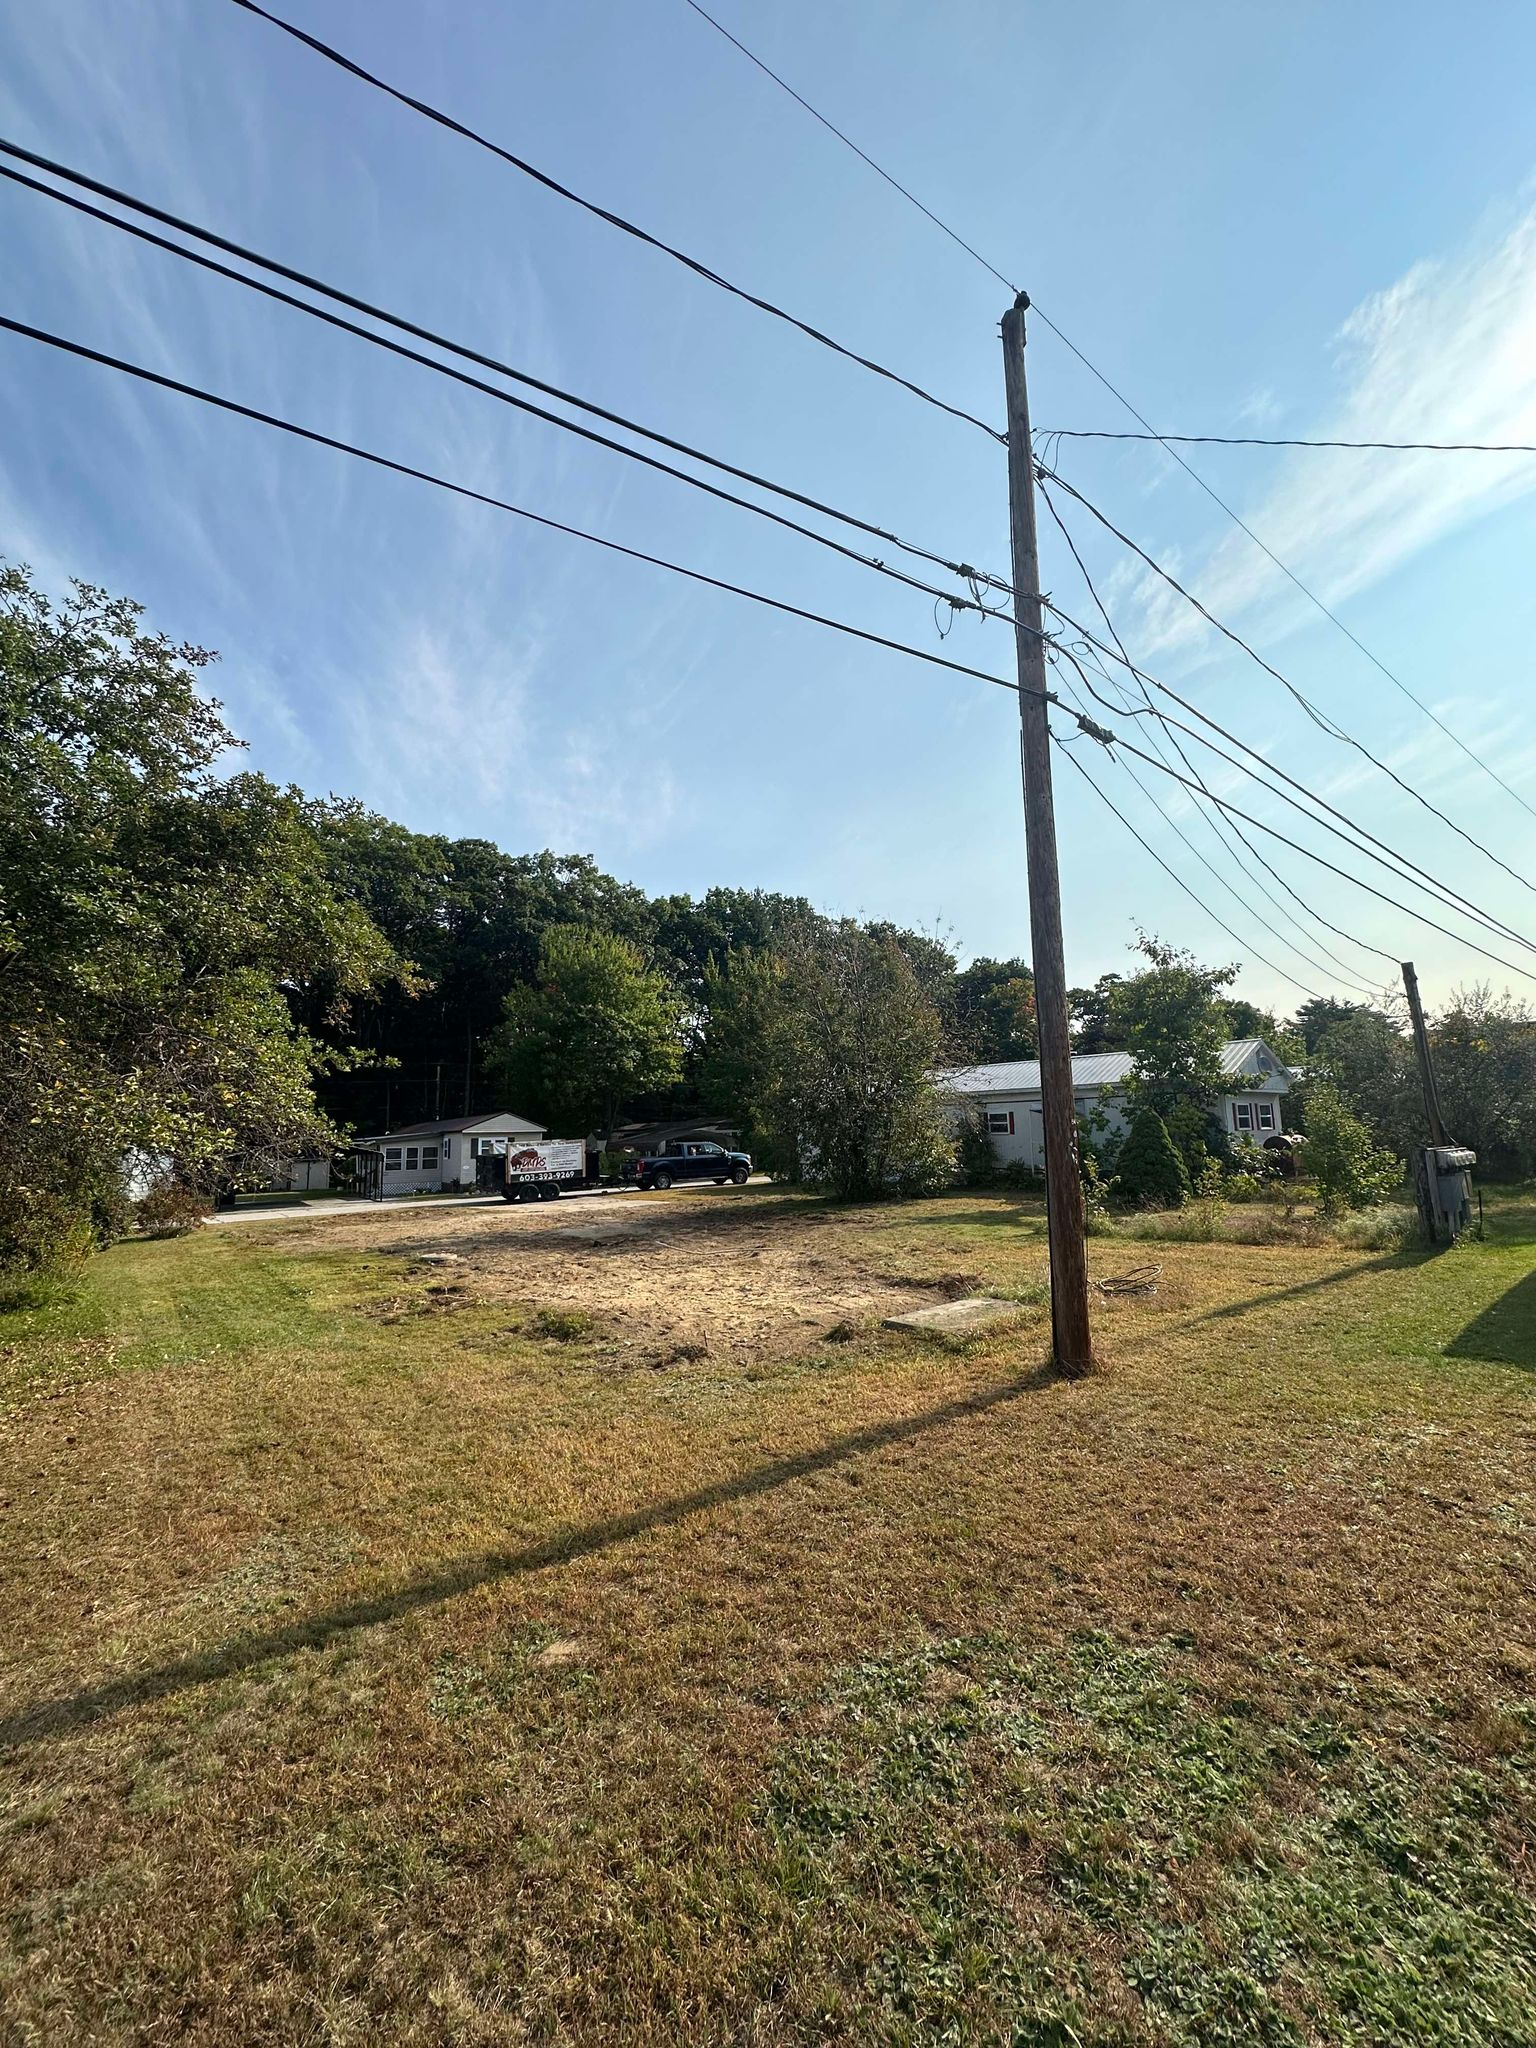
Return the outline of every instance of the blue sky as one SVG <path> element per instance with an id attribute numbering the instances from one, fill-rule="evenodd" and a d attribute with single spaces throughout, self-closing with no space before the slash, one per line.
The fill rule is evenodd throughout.
<path id="1" fill-rule="evenodd" d="M 1006 694 L 822 632 L 0 336 L 0 548 L 59 589 L 73 573 L 138 596 L 167 631 L 222 650 L 215 687 L 258 767 L 313 791 L 351 794 L 416 828 L 582 852 L 654 892 L 736 882 L 804 892 L 826 907 L 948 930 L 963 954 L 1028 952 L 1014 706 Z M 1490 0 L 1455 18 L 1432 4 L 1096 6 L 719 0 L 723 18 L 1008 273 L 1165 430 L 1536 440 L 1536 10 Z M 0 109 L 6 134 L 621 410 L 954 555 L 1007 569 L 1003 451 L 600 225 L 218 0 L 55 0 L 0 18 Z M 1001 419 L 1000 288 L 676 0 L 435 8 L 414 0 L 288 0 L 290 17 L 755 290 L 984 417 Z M 928 648 L 938 645 L 929 603 L 793 537 L 7 186 L 0 194 L 5 311 L 611 536 Z M 1193 450 L 1190 459 L 1368 644 L 1535 803 L 1536 459 Z M 1523 873 L 1536 872 L 1536 822 L 1462 757 L 1156 450 L 1064 443 L 1061 469 L 1340 720 Z M 1501 918 L 1536 934 L 1536 900 L 1338 745 L 1080 518 L 1081 546 L 1133 652 L 1282 765 Z M 1058 806 L 1070 978 L 1123 967 L 1138 923 L 1211 958 L 1244 958 L 1243 991 L 1289 1010 L 1301 991 L 1220 933 L 1061 766 Z M 1417 964 L 1431 999 L 1502 971 L 1282 851 L 1274 864 L 1336 924 Z M 1240 874 L 1226 895 L 1116 768 L 1090 762 L 1127 815 L 1220 916 L 1308 987 L 1346 989 L 1257 929 L 1252 906 L 1295 936 Z M 1135 425 L 1038 324 L 1029 361 L 1036 427 Z M 943 651 L 1009 674 L 1008 629 L 970 620 Z M 1089 606 L 1062 547 L 1045 533 L 1044 585 L 1082 618 Z M 1230 872 L 1206 826 L 1172 798 L 1183 828 Z M 1332 938 L 1359 983 L 1390 970 Z M 1290 829 L 1270 798 L 1216 785 Z"/>

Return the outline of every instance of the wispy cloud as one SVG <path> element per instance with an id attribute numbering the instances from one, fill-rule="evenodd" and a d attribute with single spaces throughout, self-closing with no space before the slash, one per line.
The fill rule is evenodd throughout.
<path id="1" fill-rule="evenodd" d="M 1355 308 L 1331 340 L 1335 371 L 1344 386 L 1336 403 L 1306 431 L 1325 438 L 1460 441 L 1536 441 L 1536 201 L 1511 221 L 1479 233 L 1458 254 L 1420 263 Z M 1268 546 L 1332 605 L 1374 584 L 1439 539 L 1536 490 L 1536 457 L 1298 451 L 1285 460 L 1262 499 L 1239 510 Z M 1301 617 L 1296 590 L 1247 537 L 1234 531 L 1216 543 L 1202 562 L 1169 565 L 1222 618 L 1273 611 L 1275 629 Z M 1135 580 L 1151 647 L 1167 650 L 1206 631 L 1192 613 L 1148 575 Z"/>
<path id="2" fill-rule="evenodd" d="M 1270 427 L 1283 416 L 1284 407 L 1273 391 L 1265 386 L 1252 391 L 1237 409 L 1236 418 L 1239 424 L 1261 427 Z"/>

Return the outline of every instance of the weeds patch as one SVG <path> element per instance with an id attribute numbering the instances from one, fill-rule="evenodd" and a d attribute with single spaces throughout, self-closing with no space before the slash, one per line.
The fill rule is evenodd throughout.
<path id="1" fill-rule="evenodd" d="M 532 1328 L 538 1335 L 563 1343 L 576 1342 L 592 1334 L 597 1329 L 597 1319 L 589 1312 L 580 1308 L 557 1307 L 542 1307 L 537 1309 L 532 1319 Z"/>

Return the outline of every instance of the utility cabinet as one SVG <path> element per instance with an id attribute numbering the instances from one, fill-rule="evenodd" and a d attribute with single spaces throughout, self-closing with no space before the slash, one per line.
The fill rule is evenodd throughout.
<path id="1" fill-rule="evenodd" d="M 1475 1152 L 1463 1147 L 1446 1145 L 1425 1147 L 1417 1156 L 1420 1205 L 1431 1241 L 1444 1244 L 1453 1243 L 1472 1222 L 1470 1169 L 1477 1164 Z"/>

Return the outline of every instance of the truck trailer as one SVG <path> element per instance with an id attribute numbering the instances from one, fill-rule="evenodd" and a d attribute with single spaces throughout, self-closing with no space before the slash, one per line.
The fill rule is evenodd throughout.
<path id="1" fill-rule="evenodd" d="M 534 1143 L 508 1144 L 501 1198 L 508 1202 L 558 1198 L 565 1189 L 582 1186 L 586 1177 L 586 1153 L 584 1141 L 578 1140 L 545 1140 Z"/>

